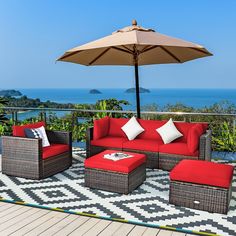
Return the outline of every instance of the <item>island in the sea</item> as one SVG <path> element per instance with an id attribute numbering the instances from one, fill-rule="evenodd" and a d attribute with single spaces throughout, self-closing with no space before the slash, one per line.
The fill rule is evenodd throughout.
<path id="1" fill-rule="evenodd" d="M 139 89 L 140 93 L 150 93 L 150 90 L 145 88 L 140 87 Z M 136 92 L 136 88 L 130 88 L 126 90 L 125 93 L 135 93 Z"/>
<path id="2" fill-rule="evenodd" d="M 102 92 L 96 89 L 92 89 L 88 92 L 91 94 L 101 94 Z"/>
<path id="3" fill-rule="evenodd" d="M 14 96 L 12 97 L 17 96 L 22 96 L 22 93 L 19 91 L 12 89 L 10 90 L 0 90 L 0 96 L 10 97 Z"/>

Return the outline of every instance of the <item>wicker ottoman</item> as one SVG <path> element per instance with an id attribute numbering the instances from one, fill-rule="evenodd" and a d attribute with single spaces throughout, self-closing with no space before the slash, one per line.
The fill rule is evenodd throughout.
<path id="1" fill-rule="evenodd" d="M 85 160 L 85 186 L 98 189 L 114 192 L 127 194 L 131 192 L 144 182 L 146 178 L 146 155 L 142 154 L 127 152 L 122 152 L 132 155 L 132 157 L 116 161 L 105 159 L 104 156 L 106 154 L 111 154 L 117 151 L 111 150 L 106 150 L 89 158 Z"/>
<path id="2" fill-rule="evenodd" d="M 170 184 L 169 199 L 169 203 L 181 206 L 212 212 L 216 213 L 227 214 L 230 201 L 231 197 L 231 186 L 233 175 L 234 167 L 229 165 L 210 162 L 206 161 L 192 160 L 183 160 L 178 164 L 174 168 L 170 173 Z"/>

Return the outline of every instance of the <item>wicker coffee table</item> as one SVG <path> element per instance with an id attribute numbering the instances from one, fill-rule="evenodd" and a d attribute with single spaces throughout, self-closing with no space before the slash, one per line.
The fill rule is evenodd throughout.
<path id="1" fill-rule="evenodd" d="M 230 201 L 231 197 L 231 186 L 233 175 L 234 167 L 230 165 L 214 163 L 213 162 L 194 160 L 182 160 L 170 173 L 170 183 L 169 202 L 172 204 L 216 213 L 227 214 Z"/>
<path id="2" fill-rule="evenodd" d="M 113 150 L 106 150 L 89 158 L 85 160 L 85 186 L 92 188 L 104 190 L 114 192 L 126 194 L 130 193 L 143 183 L 146 178 L 146 155 L 142 154 L 127 152 L 122 152 L 132 156 L 132 157 L 116 161 L 105 159 L 103 155 L 118 152 Z"/>

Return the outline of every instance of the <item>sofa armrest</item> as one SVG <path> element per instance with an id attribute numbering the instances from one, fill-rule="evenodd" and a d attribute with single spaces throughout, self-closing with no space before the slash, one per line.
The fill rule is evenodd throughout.
<path id="1" fill-rule="evenodd" d="M 212 132 L 211 130 L 207 130 L 206 133 L 205 133 L 200 136 L 199 151 L 199 158 L 200 160 L 204 160 L 211 161 L 211 153 L 212 149 L 211 151 L 212 145 Z"/>
<path id="2" fill-rule="evenodd" d="M 37 162 L 42 159 L 42 139 L 30 138 L 21 137 L 7 136 L 2 136 L 2 160 L 7 159 L 27 161 Z"/>
<path id="3" fill-rule="evenodd" d="M 91 143 L 92 138 L 93 140 L 93 127 L 88 127 L 86 134 L 86 158 L 90 157 L 91 156 L 90 153 L 91 153 L 90 151 L 91 147 L 90 149 Z"/>
<path id="4" fill-rule="evenodd" d="M 72 146 L 72 132 L 64 131 L 58 131 L 46 130 L 47 135 L 49 142 L 50 143 L 67 144 L 71 146 Z"/>

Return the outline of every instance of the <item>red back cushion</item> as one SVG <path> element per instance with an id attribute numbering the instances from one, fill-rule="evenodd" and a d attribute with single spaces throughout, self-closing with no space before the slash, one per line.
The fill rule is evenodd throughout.
<path id="1" fill-rule="evenodd" d="M 162 139 L 159 134 L 156 130 L 156 129 L 160 127 L 166 123 L 166 121 L 152 120 L 145 120 L 139 119 L 138 121 L 141 126 L 142 126 L 144 130 L 137 138 L 144 139 L 153 139 L 157 140 L 162 141 Z"/>
<path id="2" fill-rule="evenodd" d="M 13 132 L 13 136 L 25 137 L 24 129 L 26 128 L 30 128 L 30 129 L 34 128 L 38 128 L 42 126 L 46 127 L 44 126 L 46 126 L 44 121 L 40 121 L 42 122 L 33 123 L 24 125 L 16 126 L 16 125 L 12 127 Z"/>
<path id="3" fill-rule="evenodd" d="M 205 132 L 205 128 L 203 124 L 197 123 L 199 124 L 196 124 L 190 129 L 188 134 L 187 145 L 190 152 L 194 152 L 197 151 L 197 150 L 199 146 L 199 140 L 201 135 Z"/>
<path id="4" fill-rule="evenodd" d="M 187 142 L 188 135 L 189 131 L 194 125 L 193 123 L 181 122 L 174 122 L 175 125 L 179 132 L 183 134 L 183 136 L 179 138 L 172 142 Z"/>
<path id="5" fill-rule="evenodd" d="M 93 138 L 93 140 L 97 140 L 103 137 L 107 136 L 109 129 L 109 119 L 110 119 L 107 115 L 106 117 L 96 120 L 94 120 Z"/>
<path id="6" fill-rule="evenodd" d="M 207 131 L 209 124 L 208 123 L 200 123 L 198 124 L 202 124 L 203 128 L 203 132 L 204 130 L 203 134 L 204 133 Z"/>
<path id="7" fill-rule="evenodd" d="M 123 118 L 110 118 L 109 132 L 107 133 L 111 136 L 124 137 L 126 138 L 127 137 L 126 135 L 121 128 L 124 125 L 129 121 L 129 119 Z"/>

